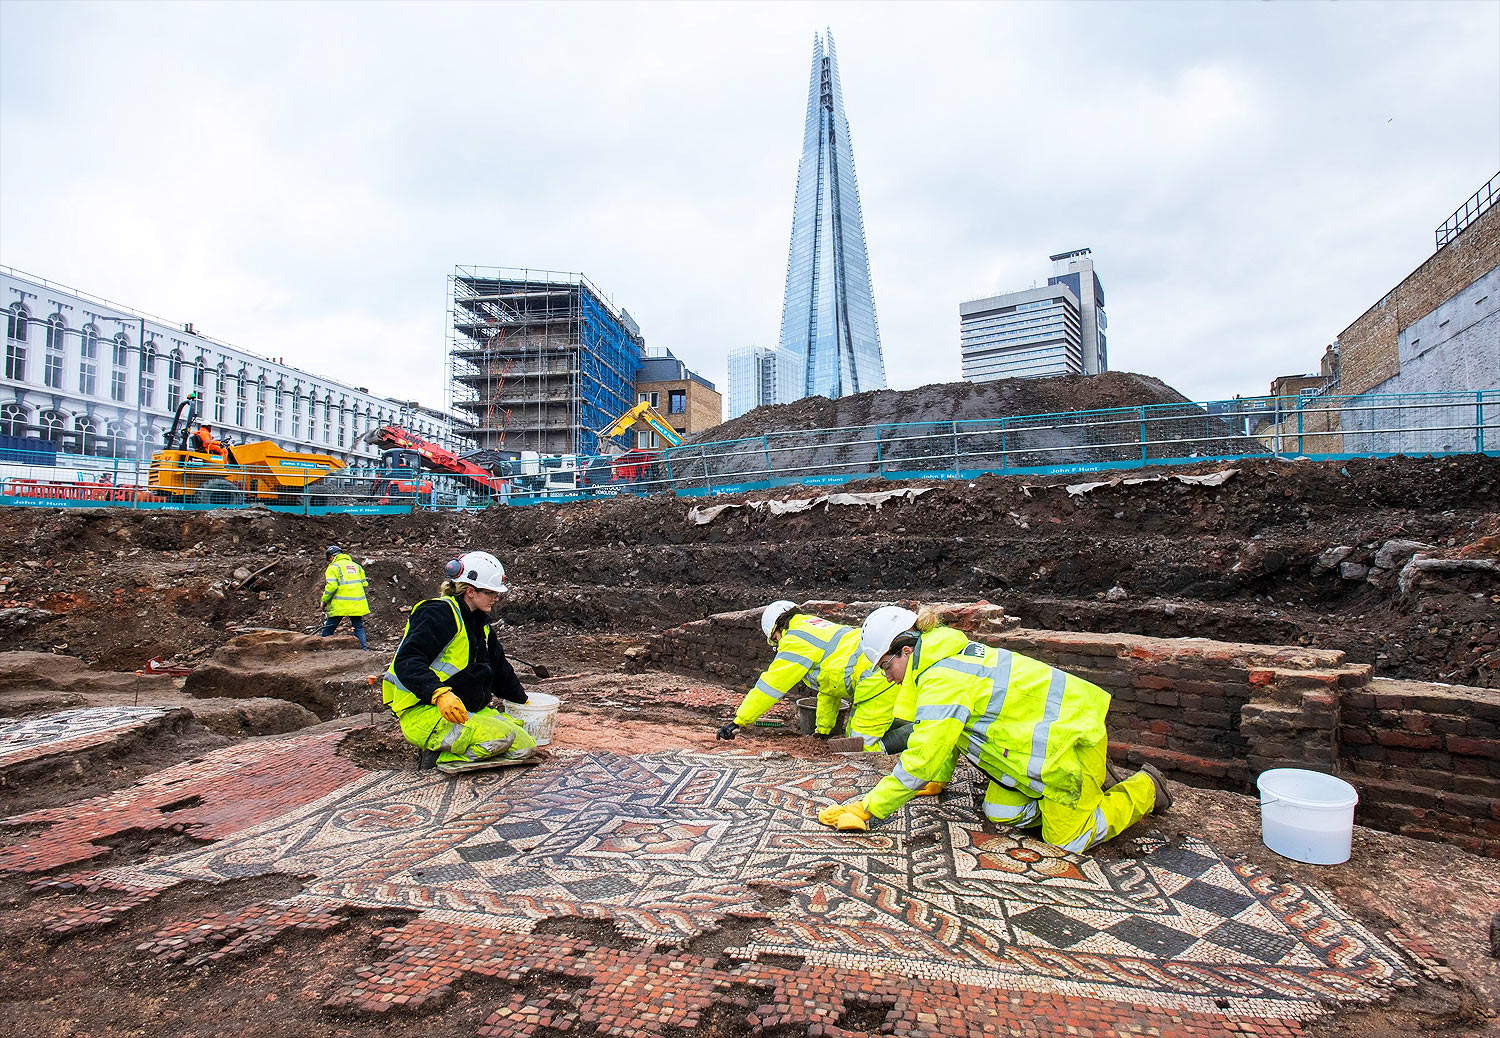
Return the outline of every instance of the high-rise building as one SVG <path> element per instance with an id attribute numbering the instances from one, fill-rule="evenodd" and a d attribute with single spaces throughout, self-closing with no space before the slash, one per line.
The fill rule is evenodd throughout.
<path id="1" fill-rule="evenodd" d="M 1107 370 L 1105 298 L 1087 249 L 1051 256 L 1055 270 L 1047 285 L 960 303 L 962 376 L 967 381 L 985 381 L 1016 377 L 1041 377 L 1063 374 L 1097 374 Z"/>
<path id="2" fill-rule="evenodd" d="M 784 350 L 767 347 L 744 347 L 731 351 L 728 360 L 729 418 L 735 418 L 757 407 L 771 404 L 788 403 L 803 396 L 803 366 L 799 358 Z"/>
<path id="3" fill-rule="evenodd" d="M 821 395 L 833 398 L 885 387 L 886 383 L 850 136 L 832 36 L 815 37 L 802 158 L 799 168 L 779 347 L 803 363 L 803 387 L 798 396 Z"/>
<path id="4" fill-rule="evenodd" d="M 1103 289 L 1095 270 L 1090 249 L 1085 248 L 1050 256 L 1053 266 L 1053 276 L 1049 278 L 1048 285 L 1067 284 L 1079 301 L 1082 340 L 1083 374 L 1093 375 L 1107 371 L 1107 322 Z"/>

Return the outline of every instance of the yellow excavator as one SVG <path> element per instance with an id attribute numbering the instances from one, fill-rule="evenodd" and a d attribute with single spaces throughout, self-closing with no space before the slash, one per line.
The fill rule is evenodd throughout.
<path id="1" fill-rule="evenodd" d="M 215 442 L 209 446 L 195 440 L 197 393 L 191 393 L 176 410 L 172 426 L 165 435 L 165 449 L 153 453 L 149 468 L 149 489 L 177 500 L 211 504 L 240 504 L 250 500 L 266 503 L 294 504 L 317 503 L 310 493 L 312 485 L 346 466 L 340 459 L 325 454 L 290 451 L 267 439 L 234 446 Z"/>
<path id="2" fill-rule="evenodd" d="M 598 431 L 600 438 L 608 439 L 621 435 L 639 422 L 644 424 L 658 434 L 666 445 L 670 447 L 682 446 L 683 438 L 652 405 L 649 401 L 642 401 L 619 416 L 613 423 Z"/>

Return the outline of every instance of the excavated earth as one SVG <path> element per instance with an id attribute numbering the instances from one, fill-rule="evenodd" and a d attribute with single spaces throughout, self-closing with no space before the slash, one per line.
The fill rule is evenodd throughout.
<path id="1" fill-rule="evenodd" d="M 49 830 L 35 823 L 5 826 L 6 817 L 49 809 L 72 811 L 128 794 L 173 765 L 244 751 L 250 758 L 286 733 L 335 739 L 338 765 L 362 774 L 413 772 L 414 761 L 368 681 L 385 668 L 410 604 L 433 592 L 444 560 L 473 547 L 496 552 L 515 587 L 501 614 L 507 650 L 554 673 L 526 683 L 564 698 L 556 749 L 619 754 L 723 749 L 712 737 L 742 692 L 667 674 L 629 672 L 626 653 L 660 628 L 776 599 L 993 601 L 1030 626 L 1339 648 L 1386 676 L 1499 688 L 1500 461 L 1393 459 L 1336 464 L 1264 461 L 1131 472 L 1129 478 L 1234 473 L 1209 481 L 1108 482 L 1101 476 L 935 483 L 919 497 L 873 505 L 823 504 L 781 515 L 751 503 L 820 495 L 806 488 L 702 499 L 659 497 L 389 518 L 305 518 L 249 510 L 182 514 L 11 509 L 0 528 L 0 719 L 42 721 L 61 710 L 158 708 L 149 718 L 79 748 L 0 767 L 0 856 Z M 0 960 L 7 973 L 6 1031 L 46 1034 L 474 1034 L 507 999 L 582 997 L 578 974 L 535 973 L 529 981 L 465 974 L 430 1013 L 353 1014 L 330 997 L 385 957 L 415 913 L 354 906 L 327 927 L 309 922 L 190 968 L 141 953 L 155 935 L 197 918 L 223 921 L 259 903 L 297 896 L 307 878 L 277 873 L 215 883 L 181 883 L 145 906 L 109 906 L 106 921 L 59 937 L 49 926 L 81 910 L 86 890 L 68 885 L 75 863 L 0 877 Z M 1253 798 L 1181 786 L 1174 811 L 1131 830 L 1136 841 L 1206 838 L 1226 857 L 1329 892 L 1373 934 L 1409 934 L 1415 982 L 1378 1006 L 1337 1009 L 1301 1032 L 1334 1035 L 1481 1034 L 1492 1028 L 1500 999 L 1499 869 L 1459 850 L 1359 828 L 1352 861 L 1328 870 L 1286 862 L 1260 846 Z M 96 837 L 97 866 L 123 867 L 213 844 L 223 820 L 207 786 L 203 794 L 163 794 L 158 820 Z M 349 549 L 371 576 L 371 654 L 345 635 L 327 642 L 300 636 L 317 625 L 324 545 Z M 836 1026 L 749 1028 L 732 998 L 679 1036 L 878 1035 L 884 1014 L 853 1007 Z M 636 954 L 609 923 L 570 915 L 537 927 L 538 942 L 566 941 L 592 955 Z M 774 726 L 744 733 L 735 748 L 833 764 L 822 744 Z M 155 657 L 191 671 L 177 676 L 136 676 Z M 1124 839 L 1099 850 L 1101 861 L 1141 854 Z M 1076 1033 L 1142 1033 L 1075 1019 Z M 559 1025 L 514 1034 L 593 1034 Z M 875 479 L 840 491 L 893 490 Z M 696 523 L 693 509 L 735 505 Z M 1193 1032 L 1156 1019 L 1161 1034 Z"/>
<path id="2" fill-rule="evenodd" d="M 1385 676 L 1494 687 L 1500 679 L 1495 558 L 1500 537 L 1500 461 L 1472 457 L 1446 460 L 1400 458 L 1332 463 L 1257 461 L 1240 463 L 1219 486 L 1180 482 L 1170 477 L 1226 471 L 1212 464 L 1130 473 L 1167 479 L 1079 489 L 1102 476 L 1038 479 L 987 476 L 972 483 L 940 483 L 915 500 L 874 507 L 823 507 L 777 516 L 764 509 L 731 508 L 701 526 L 688 518 L 694 506 L 816 495 L 806 487 L 695 500 L 666 496 L 387 518 L 308 518 L 251 511 L 168 514 L 11 509 L 0 526 L 0 634 L 11 648 L 67 653 L 109 668 L 137 669 L 154 656 L 193 660 L 237 630 L 265 627 L 306 631 L 318 623 L 323 546 L 335 541 L 362 561 L 371 579 L 373 643 L 392 647 L 405 622 L 401 610 L 433 591 L 442 562 L 467 548 L 489 548 L 506 563 L 515 590 L 501 614 L 530 648 L 581 630 L 630 637 L 716 612 L 751 607 L 769 599 L 989 599 L 1030 626 L 1338 648 Z M 1413 555 L 1469 567 L 1407 569 Z M 872 479 L 840 490 L 888 490 L 892 484 Z"/>

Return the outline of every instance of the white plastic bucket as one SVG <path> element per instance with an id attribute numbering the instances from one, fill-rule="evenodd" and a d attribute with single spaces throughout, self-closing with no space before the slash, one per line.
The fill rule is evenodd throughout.
<path id="1" fill-rule="evenodd" d="M 1261 808 L 1262 840 L 1268 848 L 1285 857 L 1310 864 L 1333 865 L 1347 861 L 1351 852 L 1353 817 L 1359 794 L 1348 782 L 1330 775 L 1306 770 L 1282 768 L 1265 771 L 1257 779 Z"/>
<path id="2" fill-rule="evenodd" d="M 538 745 L 546 745 L 551 742 L 560 701 L 558 697 L 538 691 L 528 691 L 528 702 L 522 704 L 508 703 L 506 712 L 522 724 L 526 731 L 537 740 Z"/>

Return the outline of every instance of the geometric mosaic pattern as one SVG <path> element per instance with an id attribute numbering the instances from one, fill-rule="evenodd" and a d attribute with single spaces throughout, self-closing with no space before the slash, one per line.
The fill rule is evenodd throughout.
<path id="1" fill-rule="evenodd" d="M 1381 999 L 1407 974 L 1401 958 L 1321 895 L 1225 859 L 1200 840 L 1151 844 L 1138 859 L 1108 861 L 1063 851 L 983 822 L 964 768 L 939 802 L 925 797 L 866 834 L 835 833 L 815 823 L 818 808 L 853 797 L 882 773 L 879 765 L 857 757 L 817 763 L 779 757 L 676 752 L 634 756 L 564 752 L 539 768 L 475 773 L 458 780 L 434 773 L 369 773 L 311 803 L 196 850 L 101 874 L 97 879 L 115 890 L 147 892 L 190 880 L 214 881 L 279 872 L 311 877 L 300 896 L 275 903 L 276 910 L 316 919 L 343 905 L 416 910 L 424 923 L 524 934 L 545 918 L 595 917 L 666 952 L 735 917 L 756 919 L 731 958 L 774 962 L 791 955 L 812 968 L 908 978 L 933 983 L 1116 999 L 1199 1012 L 1286 1017 L 1314 1015 L 1322 1002 Z"/>
<path id="2" fill-rule="evenodd" d="M 9 763 L 6 759 L 20 755 L 35 756 L 110 741 L 107 737 L 120 734 L 121 729 L 138 728 L 170 712 L 170 708 L 145 706 L 117 706 L 66 710 L 36 718 L 0 720 L 0 764 Z M 76 746 L 70 745 L 76 740 L 88 740 Z"/>

